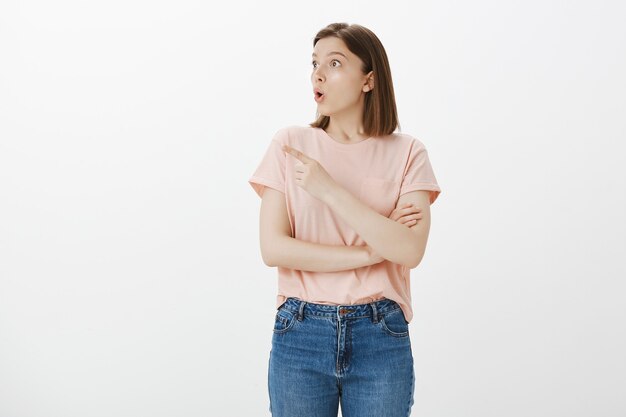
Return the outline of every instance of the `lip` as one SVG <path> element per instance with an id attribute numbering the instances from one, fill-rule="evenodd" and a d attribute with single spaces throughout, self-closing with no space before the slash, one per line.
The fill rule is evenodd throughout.
<path id="1" fill-rule="evenodd" d="M 319 97 L 315 94 L 314 95 L 314 99 L 317 103 L 321 103 L 324 100 L 325 96 L 326 95 L 323 95 Z"/>
<path id="2" fill-rule="evenodd" d="M 316 102 L 319 103 L 323 101 L 325 97 L 325 95 L 319 88 L 315 88 L 313 97 Z M 318 97 L 317 93 L 321 93 L 322 95 Z"/>

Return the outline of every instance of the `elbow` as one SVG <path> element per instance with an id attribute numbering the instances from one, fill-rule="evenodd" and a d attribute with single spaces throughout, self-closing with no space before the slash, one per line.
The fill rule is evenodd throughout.
<path id="1" fill-rule="evenodd" d="M 423 255 L 423 250 L 419 246 L 415 245 L 401 245 L 390 251 L 396 255 L 394 258 L 389 257 L 385 259 L 409 269 L 412 269 L 418 266 L 422 259 Z"/>
<path id="2" fill-rule="evenodd" d="M 424 254 L 424 249 L 419 249 L 421 250 L 411 252 L 413 256 L 412 256 L 407 264 L 405 264 L 405 267 L 412 269 L 416 268 L 421 262 L 423 258 Z"/>
<path id="3" fill-rule="evenodd" d="M 279 235 L 269 239 L 261 239 L 261 253 L 262 259 L 265 265 L 269 267 L 275 267 L 279 266 L 280 262 L 280 255 L 282 252 L 282 239 Z"/>
<path id="4" fill-rule="evenodd" d="M 417 267 L 421 261 L 421 258 L 417 259 L 413 258 L 415 259 L 412 259 L 407 263 L 404 264 L 405 267 L 409 269 L 413 269 Z"/>
<path id="5" fill-rule="evenodd" d="M 421 262 L 424 256 L 426 248 L 427 239 L 427 235 L 424 237 L 420 236 L 412 241 L 410 247 L 410 252 L 408 256 L 408 262 L 404 265 L 410 269 L 416 268 Z"/>
<path id="6" fill-rule="evenodd" d="M 412 259 L 408 262 L 406 262 L 402 265 L 405 267 L 409 269 L 411 269 L 415 268 L 418 264 L 418 263 L 420 263 L 413 259 Z"/>
<path id="7" fill-rule="evenodd" d="M 412 259 L 410 263 L 406 265 L 405 266 L 409 269 L 413 269 L 417 267 L 421 262 L 422 258 L 420 257 L 421 258 L 413 259 Z"/>
<path id="8" fill-rule="evenodd" d="M 276 265 L 273 255 L 269 249 L 265 249 L 265 251 L 262 247 L 261 253 L 262 259 L 265 265 L 269 267 L 275 267 Z"/>
<path id="9" fill-rule="evenodd" d="M 411 238 L 409 242 L 407 242 L 406 246 L 408 253 L 405 255 L 407 259 L 405 266 L 410 269 L 416 268 L 421 262 L 424 256 L 426 249 L 428 240 L 429 230 L 430 230 L 429 223 L 420 227 L 416 225 L 411 227 Z"/>
<path id="10" fill-rule="evenodd" d="M 262 257 L 264 264 L 269 267 L 275 267 L 276 265 L 271 261 L 267 258 L 266 257 Z"/>

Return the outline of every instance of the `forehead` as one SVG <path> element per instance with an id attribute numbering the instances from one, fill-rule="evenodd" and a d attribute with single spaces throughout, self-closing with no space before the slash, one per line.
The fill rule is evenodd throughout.
<path id="1" fill-rule="evenodd" d="M 341 39 L 334 37 L 326 37 L 328 38 L 323 38 L 318 41 L 313 49 L 312 57 L 321 58 L 326 57 L 329 53 L 338 52 L 344 55 L 349 58 L 353 56 L 353 55 L 348 49 L 345 44 Z"/>

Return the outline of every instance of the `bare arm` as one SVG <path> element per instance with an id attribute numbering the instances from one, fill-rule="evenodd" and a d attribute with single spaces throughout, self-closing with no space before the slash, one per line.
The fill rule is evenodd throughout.
<path id="1" fill-rule="evenodd" d="M 290 237 L 282 236 L 276 240 L 272 255 L 274 256 L 267 265 L 270 266 L 278 266 L 305 271 L 328 272 L 347 270 L 369 265 L 380 262 L 380 260 L 373 261 L 366 246 L 326 245 L 303 241 Z"/>
<path id="2" fill-rule="evenodd" d="M 355 230 L 368 245 L 385 259 L 411 269 L 417 266 L 421 261 L 425 249 L 430 223 L 430 212 L 426 217 L 424 224 L 407 228 L 391 219 L 386 217 L 362 202 L 334 180 L 317 160 L 311 158 L 300 151 L 288 145 L 283 145 L 283 150 L 297 159 L 301 162 L 294 170 L 296 184 L 313 196 L 326 204 Z M 430 200 L 428 191 L 418 190 L 404 194 L 400 199 L 400 203 L 408 202 L 414 202 L 423 209 L 429 211 Z"/>
<path id="3" fill-rule="evenodd" d="M 412 202 L 423 210 L 424 220 L 409 228 L 382 215 L 360 201 L 342 187 L 336 186 L 324 196 L 324 201 L 361 236 L 364 241 L 383 257 L 391 262 L 401 264 L 411 269 L 416 267 L 421 261 L 424 254 L 430 227 L 430 209 L 429 192 L 421 190 L 407 193 L 400 197 L 397 204 L 401 205 L 407 202 Z"/>
<path id="4" fill-rule="evenodd" d="M 381 262 L 383 259 L 374 254 L 369 246 L 324 245 L 295 239 L 291 235 L 291 227 L 289 222 L 284 193 L 265 186 L 262 198 L 260 218 L 260 241 L 262 257 L 265 264 L 269 266 L 278 266 L 305 271 L 328 272 L 347 270 L 370 265 Z"/>

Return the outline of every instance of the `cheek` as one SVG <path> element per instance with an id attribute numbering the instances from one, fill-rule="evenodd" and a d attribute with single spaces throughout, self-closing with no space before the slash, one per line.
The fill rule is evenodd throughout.
<path id="1" fill-rule="evenodd" d="M 333 87 L 332 88 L 333 92 L 337 93 L 336 98 L 344 102 L 351 102 L 357 99 L 360 93 L 358 84 L 354 80 L 347 77 L 343 75 L 337 74 L 333 74 L 327 78 L 327 82 L 332 83 Z"/>

